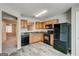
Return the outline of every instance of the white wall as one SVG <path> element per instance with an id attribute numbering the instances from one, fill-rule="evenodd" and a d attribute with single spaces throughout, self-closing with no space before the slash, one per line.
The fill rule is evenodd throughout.
<path id="1" fill-rule="evenodd" d="M 76 41 L 78 40 L 76 39 L 78 39 L 76 34 L 77 32 L 75 31 L 79 29 L 75 27 L 78 27 L 77 23 L 75 22 L 79 19 L 77 18 L 76 20 L 76 12 L 79 11 L 79 5 L 77 6 L 72 7 L 72 15 L 71 13 L 72 17 L 71 18 L 72 22 L 71 20 L 72 25 L 71 29 L 72 27 L 72 39 L 71 37 L 72 41 L 71 39 L 72 43 L 72 55 L 77 55 L 77 52 L 79 51 L 75 51 L 78 50 L 79 50 L 79 49 L 77 49 L 77 45 L 76 47 L 77 44 L 79 46 Z M 77 14 L 77 16 L 78 16 L 78 15 Z"/>
<path id="2" fill-rule="evenodd" d="M 17 27 L 17 39 L 18 39 L 17 43 L 17 47 L 18 49 L 21 48 L 21 45 L 20 40 L 21 40 L 20 36 L 21 38 L 20 33 L 20 13 L 10 8 L 9 7 L 2 4 L 0 4 L 0 53 L 2 53 L 2 27 L 1 29 L 2 25 L 2 16 L 1 18 L 2 14 L 1 15 L 2 11 L 6 11 L 5 12 L 15 16 L 18 18 L 17 25 L 18 29 Z"/>
<path id="3" fill-rule="evenodd" d="M 63 23 L 67 22 L 66 14 L 60 14 L 62 15 L 55 16 L 51 19 L 59 19 L 59 23 Z"/>
<path id="4" fill-rule="evenodd" d="M 59 23 L 63 23 L 68 22 L 66 23 L 71 23 L 71 10 L 68 10 L 67 12 L 59 15 L 48 18 L 44 20 L 40 20 L 33 18 L 21 17 L 21 19 L 29 20 L 29 21 L 33 22 L 40 21 L 41 22 L 42 21 L 46 21 L 52 19 L 58 19 L 59 21 Z M 24 29 L 21 29 L 21 32 L 26 32 L 28 30 Z M 35 26 L 34 29 L 32 30 L 35 30 Z"/>
<path id="5" fill-rule="evenodd" d="M 70 15 L 68 11 L 67 13 L 65 13 L 58 15 L 52 17 L 47 19 L 47 20 L 52 19 L 58 19 L 59 21 L 59 23 L 66 23 L 64 22 L 70 23 L 71 21 L 70 22 L 70 17 L 67 16 L 71 16 Z M 71 11 L 70 10 L 70 12 L 71 12 Z"/>
<path id="6" fill-rule="evenodd" d="M 79 11 L 77 11 L 76 14 L 76 55 L 79 56 Z"/>

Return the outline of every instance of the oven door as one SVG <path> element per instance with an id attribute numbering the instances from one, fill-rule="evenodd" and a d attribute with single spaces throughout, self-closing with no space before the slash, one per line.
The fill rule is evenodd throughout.
<path id="1" fill-rule="evenodd" d="M 46 35 L 45 33 L 44 38 L 44 43 L 48 44 L 49 46 L 50 44 L 50 35 Z"/>

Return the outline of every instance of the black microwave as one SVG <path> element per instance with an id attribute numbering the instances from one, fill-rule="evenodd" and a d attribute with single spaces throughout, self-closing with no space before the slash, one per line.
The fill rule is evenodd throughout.
<path id="1" fill-rule="evenodd" d="M 49 24 L 44 27 L 47 29 L 52 29 L 53 27 L 53 25 L 51 24 Z"/>

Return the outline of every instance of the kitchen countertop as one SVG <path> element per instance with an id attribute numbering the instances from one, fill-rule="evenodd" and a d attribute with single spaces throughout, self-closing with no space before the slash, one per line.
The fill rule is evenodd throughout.
<path id="1" fill-rule="evenodd" d="M 38 30 L 34 30 L 30 31 L 20 32 L 23 33 L 31 33 L 42 32 L 47 32 L 49 30 L 55 31 L 52 29 L 40 29 Z"/>

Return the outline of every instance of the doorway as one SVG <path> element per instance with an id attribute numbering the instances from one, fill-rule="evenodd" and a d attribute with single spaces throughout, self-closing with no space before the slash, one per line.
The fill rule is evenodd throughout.
<path id="1" fill-rule="evenodd" d="M 3 53 L 7 53 L 8 55 L 12 53 L 14 51 L 16 51 L 17 47 L 17 35 L 16 34 L 17 30 L 16 32 L 17 28 L 16 30 L 17 26 L 17 18 L 7 13 L 3 12 L 2 13 L 2 25 L 3 23 L 2 32 L 2 51 Z"/>

